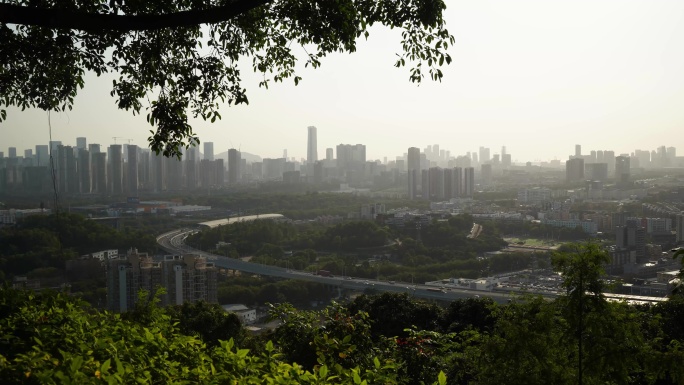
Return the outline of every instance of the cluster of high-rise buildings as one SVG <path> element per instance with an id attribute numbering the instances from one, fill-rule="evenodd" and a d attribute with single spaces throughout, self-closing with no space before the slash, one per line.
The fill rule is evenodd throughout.
<path id="1" fill-rule="evenodd" d="M 589 154 L 582 154 L 581 145 L 577 144 L 575 148 L 575 152 L 566 162 L 566 181 L 570 183 L 588 180 L 605 182 L 610 178 L 618 185 L 629 185 L 631 169 L 643 169 L 677 167 L 684 165 L 684 159 L 677 157 L 675 147 L 660 146 L 657 150 L 649 151 L 636 150 L 630 154 L 625 153 L 616 156 L 614 151 L 608 150 L 591 150 Z"/>
<path id="2" fill-rule="evenodd" d="M 8 157 L 0 156 L 0 191 L 16 191 L 44 192 L 56 189 L 59 193 L 72 194 L 103 194 L 136 196 L 140 191 L 154 192 L 200 188 L 207 189 L 224 185 L 225 168 L 223 159 L 214 159 L 213 143 L 204 143 L 204 155 L 201 160 L 197 148 L 188 148 L 182 161 L 175 158 L 168 158 L 131 144 L 113 144 L 104 149 L 98 144 L 87 144 L 86 138 L 80 137 L 76 140 L 77 146 L 63 145 L 61 141 L 53 141 L 46 145 L 36 145 L 34 154 L 32 150 L 24 150 L 24 157 L 16 156 L 16 148 L 9 148 Z"/>
<path id="3" fill-rule="evenodd" d="M 56 188 L 59 193 L 76 194 L 103 194 L 135 196 L 140 192 L 185 191 L 204 190 L 260 181 L 279 181 L 288 184 L 313 183 L 345 183 L 355 187 L 381 186 L 402 188 L 410 199 L 443 200 L 461 197 L 470 197 L 477 188 L 491 186 L 495 177 L 523 172 L 522 168 L 532 164 L 514 165 L 505 146 L 495 154 L 490 148 L 481 146 L 478 150 L 455 156 L 438 144 L 430 145 L 423 149 L 413 147 L 393 160 L 368 160 L 364 144 L 340 144 L 333 148 L 326 148 L 324 156 L 319 157 L 317 128 L 310 125 L 307 129 L 307 158 L 298 160 L 288 156 L 285 149 L 281 158 L 260 158 L 233 148 L 215 158 L 213 142 L 203 143 L 203 154 L 198 147 L 186 149 L 182 160 L 164 157 L 132 144 L 113 144 L 104 149 L 98 144 L 88 144 L 85 137 L 76 138 L 75 148 L 55 141 L 26 150 L 21 157 L 16 148 L 10 147 L 6 158 L 0 151 L 0 192 L 49 192 Z M 684 157 L 676 157 L 676 148 L 662 146 L 653 151 L 636 150 L 631 154 L 617 154 L 609 150 L 593 150 L 588 154 L 582 154 L 581 146 L 577 145 L 574 154 L 565 162 L 566 181 L 570 183 L 589 181 L 601 183 L 611 180 L 618 186 L 628 186 L 634 169 L 684 166 Z M 550 167 L 563 167 L 559 160 L 549 163 Z"/>

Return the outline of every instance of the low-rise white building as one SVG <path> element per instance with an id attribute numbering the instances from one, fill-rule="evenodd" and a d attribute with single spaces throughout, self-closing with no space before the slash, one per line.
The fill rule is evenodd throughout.
<path id="1" fill-rule="evenodd" d="M 222 305 L 222 308 L 227 312 L 236 314 L 239 318 L 243 325 L 248 325 L 252 324 L 256 322 L 256 309 L 250 309 L 244 305 L 240 304 L 228 304 L 226 305 Z"/>

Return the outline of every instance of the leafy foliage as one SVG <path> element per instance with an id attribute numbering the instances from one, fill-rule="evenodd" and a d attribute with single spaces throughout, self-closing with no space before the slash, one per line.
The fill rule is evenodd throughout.
<path id="1" fill-rule="evenodd" d="M 232 340 L 219 342 L 218 346 L 209 349 L 198 337 L 181 334 L 167 314 L 156 310 L 151 312 L 153 319 L 149 325 L 123 319 L 119 315 L 105 312 L 92 312 L 83 304 L 61 294 L 22 292 L 3 288 L 0 292 L 0 369 L 0 376 L 5 384 L 37 383 L 56 384 L 96 384 L 104 382 L 111 384 L 137 383 L 142 384 L 192 383 L 205 384 L 243 383 L 248 384 L 274 383 L 283 384 L 341 384 L 396 383 L 394 369 L 390 362 L 371 359 L 372 364 L 370 368 L 320 365 L 309 372 L 298 365 L 285 362 L 272 343 L 266 343 L 261 352 L 252 353 L 248 350 L 238 348 Z M 350 349 L 349 338 L 342 349 Z M 332 341 L 322 339 L 321 344 L 332 344 Z M 317 356 L 326 357 L 323 352 L 316 352 Z"/>
<path id="2" fill-rule="evenodd" d="M 149 141 L 152 149 L 167 156 L 180 156 L 182 147 L 197 145 L 199 140 L 189 123 L 190 117 L 213 121 L 221 118 L 220 103 L 234 104 L 249 103 L 238 64 L 241 58 L 251 58 L 253 70 L 265 76 L 259 86 L 268 87 L 271 83 L 292 79 L 296 85 L 302 78 L 294 73 L 298 62 L 297 46 L 304 52 L 304 66 L 319 67 L 326 55 L 336 52 L 355 52 L 358 38 L 369 36 L 369 28 L 375 24 L 402 29 L 402 50 L 394 66 L 403 67 L 407 61 L 416 64 L 410 71 L 409 81 L 419 83 L 427 76 L 433 80 L 442 80 L 441 66 L 452 61 L 446 50 L 455 40 L 446 29 L 442 14 L 445 7 L 443 0 L 349 0 L 323 1 L 276 0 L 268 2 L 226 2 L 219 0 L 149 2 L 96 0 L 82 1 L 42 1 L 12 0 L 6 5 L 56 11 L 74 11 L 77 18 L 106 14 L 115 15 L 120 11 L 128 17 L 148 17 L 154 15 L 172 15 L 183 11 L 220 10 L 241 7 L 232 18 L 203 25 L 203 19 L 173 28 L 85 28 L 49 28 L 29 20 L 12 27 L 5 23 L 13 20 L 0 17 L 0 56 L 5 59 L 0 70 L 0 87 L 3 105 L 48 110 L 71 109 L 78 90 L 84 86 L 84 73 L 89 70 L 99 75 L 110 72 L 120 75 L 113 82 L 111 96 L 115 97 L 118 108 L 146 115 L 147 122 L 153 127 Z M 6 118 L 6 109 L 0 111 L 0 122 Z"/>

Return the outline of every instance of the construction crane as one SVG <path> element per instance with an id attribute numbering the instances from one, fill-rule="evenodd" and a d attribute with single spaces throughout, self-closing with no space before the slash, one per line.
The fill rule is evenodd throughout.
<path id="1" fill-rule="evenodd" d="M 116 141 L 118 139 L 123 139 L 123 137 L 112 137 L 112 138 L 114 141 L 115 146 L 117 144 Z"/>

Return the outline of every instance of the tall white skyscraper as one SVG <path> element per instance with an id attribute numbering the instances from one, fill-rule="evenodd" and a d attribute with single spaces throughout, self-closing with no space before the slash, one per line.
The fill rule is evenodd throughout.
<path id="1" fill-rule="evenodd" d="M 312 164 L 318 161 L 317 150 L 317 128 L 314 126 L 308 126 L 308 133 L 307 156 L 307 163 Z"/>

